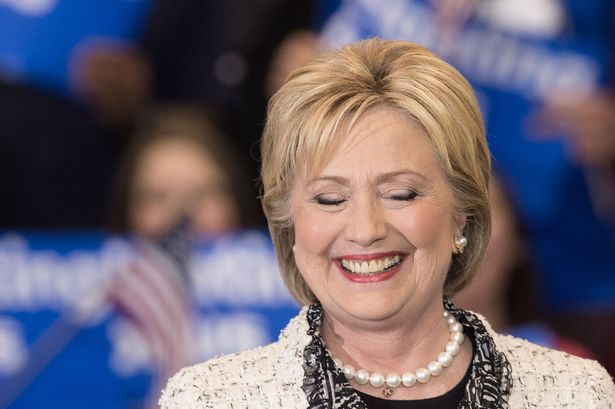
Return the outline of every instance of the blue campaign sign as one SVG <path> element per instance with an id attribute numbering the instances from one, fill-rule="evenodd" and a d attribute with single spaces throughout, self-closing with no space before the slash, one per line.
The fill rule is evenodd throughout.
<path id="1" fill-rule="evenodd" d="M 63 94 L 67 92 L 67 78 L 69 61 L 78 47 L 92 41 L 109 40 L 132 43 L 136 41 L 141 32 L 152 0 L 105 0 L 83 1 L 59 0 L 0 0 L 0 77 L 40 87 Z"/>
<path id="2" fill-rule="evenodd" d="M 191 288 L 199 309 L 198 331 L 202 336 L 198 354 L 201 359 L 210 358 L 218 354 L 248 349 L 256 345 L 262 345 L 276 339 L 281 329 L 298 310 L 295 302 L 282 282 L 270 238 L 262 232 L 255 231 L 219 239 L 214 241 L 201 243 L 193 254 L 190 269 Z"/>
<path id="3" fill-rule="evenodd" d="M 159 251 L 128 238 L 110 237 L 99 234 L 0 234 L 0 408 L 108 408 L 153 407 L 165 380 L 181 366 L 207 359 L 215 355 L 247 349 L 272 342 L 298 309 L 281 281 L 270 239 L 263 231 L 249 231 L 193 245 L 178 293 L 169 292 L 176 280 L 174 265 Z"/>

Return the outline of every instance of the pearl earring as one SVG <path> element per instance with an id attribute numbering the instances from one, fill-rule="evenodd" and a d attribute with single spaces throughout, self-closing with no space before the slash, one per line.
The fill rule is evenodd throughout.
<path id="1" fill-rule="evenodd" d="M 467 239 L 466 237 L 462 235 L 459 237 L 455 235 L 454 238 L 455 254 L 463 254 L 465 248 L 468 243 Z"/>
<path id="2" fill-rule="evenodd" d="M 291 247 L 293 253 L 294 253 L 296 249 L 296 245 L 293 245 L 292 248 Z"/>

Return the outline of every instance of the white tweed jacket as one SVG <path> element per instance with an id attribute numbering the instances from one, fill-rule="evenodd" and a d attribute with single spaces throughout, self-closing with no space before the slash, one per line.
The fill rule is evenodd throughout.
<path id="1" fill-rule="evenodd" d="M 303 357 L 304 349 L 311 339 L 307 333 L 306 308 L 294 318 L 282 332 L 278 341 L 267 346 L 235 354 L 219 357 L 197 365 L 185 368 L 171 378 L 160 400 L 161 409 L 242 408 L 258 409 L 263 408 L 305 408 L 309 406 L 303 388 Z M 511 409 L 531 408 L 550 409 L 562 408 L 577 409 L 615 409 L 615 385 L 605 370 L 597 362 L 576 357 L 557 351 L 544 348 L 520 339 L 495 333 L 483 319 L 483 323 L 494 340 L 498 351 L 505 354 L 512 368 L 513 384 L 508 404 Z"/>

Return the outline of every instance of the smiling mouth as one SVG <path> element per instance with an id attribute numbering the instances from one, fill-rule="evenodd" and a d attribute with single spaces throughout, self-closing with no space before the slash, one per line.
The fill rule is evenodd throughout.
<path id="1" fill-rule="evenodd" d="M 401 255 L 396 255 L 391 257 L 386 257 L 379 259 L 375 259 L 367 261 L 356 261 L 345 259 L 341 259 L 341 264 L 345 271 L 356 274 L 367 276 L 377 275 L 385 272 L 397 266 L 401 261 Z"/>

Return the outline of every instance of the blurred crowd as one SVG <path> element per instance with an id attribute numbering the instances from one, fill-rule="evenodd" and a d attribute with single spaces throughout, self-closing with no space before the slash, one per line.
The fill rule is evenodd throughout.
<path id="1" fill-rule="evenodd" d="M 104 0 L 101 7 L 62 0 L 0 1 L 0 226 L 4 229 L 106 230 L 135 234 L 159 243 L 180 224 L 199 237 L 265 225 L 258 201 L 258 143 L 268 100 L 289 72 L 332 47 L 370 36 L 404 39 L 426 45 L 461 70 L 475 87 L 485 116 L 496 172 L 492 186 L 493 233 L 483 268 L 472 284 L 453 301 L 483 314 L 499 329 L 600 361 L 615 375 L 615 348 L 608 343 L 615 338 L 615 106 L 613 56 L 613 0 L 344 0 L 222 0 Z M 53 73 L 40 68 L 54 64 L 59 68 Z"/>
<path id="2" fill-rule="evenodd" d="M 12 228 L 99 228 L 108 226 L 110 199 L 123 155 L 134 151 L 135 140 L 146 141 L 145 133 L 181 135 L 183 128 L 216 128 L 223 142 L 239 158 L 214 158 L 217 166 L 224 162 L 243 167 L 254 210 L 258 210 L 255 185 L 258 170 L 256 146 L 264 116 L 267 96 L 263 90 L 270 59 L 277 45 L 291 29 L 310 26 L 310 2 L 274 0 L 248 2 L 242 1 L 149 0 L 101 2 L 81 5 L 59 0 L 34 0 L 29 6 L 16 2 L 0 2 L 0 36 L 4 54 L 0 59 L 0 108 L 4 119 L 0 122 L 1 188 L 3 198 L 0 225 Z M 177 107 L 166 110 L 176 118 L 167 122 L 192 122 L 176 125 L 177 130 L 155 130 L 156 123 L 166 122 L 164 104 L 190 105 L 186 111 L 203 111 L 203 118 L 191 119 Z M 263 223 L 258 213 L 245 223 Z M 189 133 L 209 133 L 207 129 L 192 129 Z M 202 149 L 209 150 L 210 142 L 202 141 Z M 195 120 L 212 124 L 194 125 Z M 55 71 L 44 69 L 52 65 L 57 66 Z"/>

